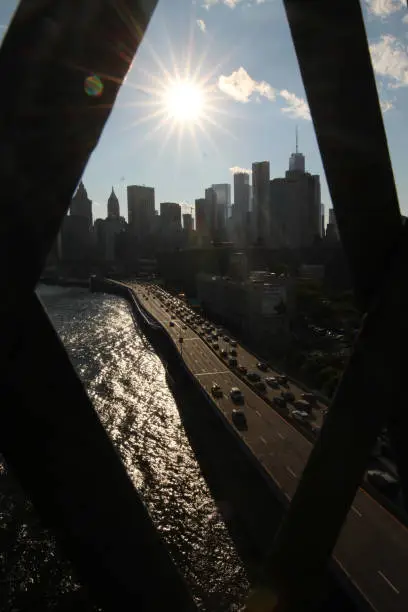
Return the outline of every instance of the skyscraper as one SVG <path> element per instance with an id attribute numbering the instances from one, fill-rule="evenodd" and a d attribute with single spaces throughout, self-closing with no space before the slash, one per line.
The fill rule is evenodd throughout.
<path id="1" fill-rule="evenodd" d="M 208 222 L 206 207 L 206 202 L 205 198 L 200 198 L 195 200 L 195 210 L 196 230 L 200 237 L 207 235 L 209 235 Z"/>
<path id="2" fill-rule="evenodd" d="M 208 187 L 210 188 L 205 189 L 205 212 L 207 221 L 209 236 L 212 241 L 217 240 L 217 224 L 218 220 L 217 209 L 217 198 L 215 189 L 212 187 Z"/>
<path id="3" fill-rule="evenodd" d="M 230 184 L 213 184 L 212 187 L 215 193 L 216 201 L 216 228 L 217 238 L 220 240 L 226 240 L 226 230 L 227 218 L 228 218 L 231 205 L 231 188 Z"/>
<path id="4" fill-rule="evenodd" d="M 93 221 L 92 208 L 92 201 L 88 197 L 87 192 L 81 179 L 77 190 L 71 201 L 70 208 L 70 215 L 78 217 L 82 217 L 87 219 L 88 224 L 88 228 L 91 229 Z"/>
<path id="5" fill-rule="evenodd" d="M 181 208 L 180 204 L 171 202 L 161 202 L 160 205 L 160 220 L 162 228 L 172 230 L 170 229 L 176 230 L 181 229 Z"/>
<path id="6" fill-rule="evenodd" d="M 289 162 L 289 171 L 305 173 L 305 158 L 303 154 L 298 152 L 298 130 L 296 126 L 296 138 L 295 153 L 291 154 Z"/>
<path id="7" fill-rule="evenodd" d="M 183 228 L 186 232 L 191 233 L 194 229 L 194 225 L 192 216 L 190 213 L 186 213 L 184 214 L 183 215 Z"/>
<path id="8" fill-rule="evenodd" d="M 311 246 L 317 237 L 321 237 L 321 212 L 320 189 L 320 176 L 294 171 L 286 171 L 286 178 L 278 178 L 270 181 L 271 245 L 277 248 L 298 248 Z"/>
<path id="9" fill-rule="evenodd" d="M 269 196 L 270 189 L 269 185 L 270 181 L 270 166 L 268 161 L 256 162 L 252 164 L 252 180 L 253 202 L 253 212 L 252 216 L 253 224 L 253 236 L 254 242 L 260 245 L 267 245 L 270 237 L 270 223 Z"/>
<path id="10" fill-rule="evenodd" d="M 132 233 L 137 235 L 141 239 L 147 238 L 152 233 L 153 229 L 155 214 L 155 195 L 154 188 L 143 186 L 133 185 L 127 187 L 128 215 L 128 219 L 129 227 Z"/>
<path id="11" fill-rule="evenodd" d="M 249 174 L 244 172 L 234 173 L 234 202 L 235 208 L 234 212 L 236 217 L 245 218 L 246 214 L 249 210 L 250 200 L 250 195 Z"/>
<path id="12" fill-rule="evenodd" d="M 120 213 L 119 201 L 114 191 L 113 187 L 112 186 L 112 191 L 109 197 L 107 207 L 107 217 L 110 219 L 119 219 Z"/>

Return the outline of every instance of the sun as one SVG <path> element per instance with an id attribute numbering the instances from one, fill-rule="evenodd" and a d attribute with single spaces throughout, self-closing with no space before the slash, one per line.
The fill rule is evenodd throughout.
<path id="1" fill-rule="evenodd" d="M 169 118 L 181 123 L 192 123 L 200 120 L 204 114 L 205 100 L 205 96 L 203 88 L 197 83 L 187 80 L 178 80 L 170 83 L 164 94 L 164 106 Z"/>

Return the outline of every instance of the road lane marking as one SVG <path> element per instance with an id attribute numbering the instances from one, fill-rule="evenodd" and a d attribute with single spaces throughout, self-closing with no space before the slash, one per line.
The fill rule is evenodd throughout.
<path id="1" fill-rule="evenodd" d="M 255 411 L 257 415 L 257 416 L 261 418 L 261 413 L 257 410 L 255 410 Z"/>
<path id="2" fill-rule="evenodd" d="M 263 436 L 259 436 L 261 437 L 259 438 L 264 445 L 267 445 L 267 442 Z"/>
<path id="3" fill-rule="evenodd" d="M 223 371 L 205 372 L 203 372 L 199 374 L 197 374 L 197 376 L 210 375 L 215 375 L 224 374 L 229 372 L 229 370 L 225 370 Z"/>
<path id="4" fill-rule="evenodd" d="M 285 438 L 285 436 L 279 432 L 277 432 L 278 437 L 282 440 L 286 439 Z"/>
<path id="5" fill-rule="evenodd" d="M 383 579 L 394 592 L 398 595 L 400 594 L 400 592 L 386 576 L 379 570 L 378 571 L 379 576 L 383 578 Z"/>
<path id="6" fill-rule="evenodd" d="M 360 518 L 362 517 L 362 513 L 353 505 L 352 504 L 351 508 L 354 513 Z"/>
<path id="7" fill-rule="evenodd" d="M 297 478 L 297 476 L 295 472 L 289 467 L 291 466 L 286 466 L 287 471 L 295 478 Z"/>

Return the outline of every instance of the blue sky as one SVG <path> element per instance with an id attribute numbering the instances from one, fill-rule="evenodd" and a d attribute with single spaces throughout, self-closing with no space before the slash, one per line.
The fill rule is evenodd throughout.
<path id="1" fill-rule="evenodd" d="M 299 71 L 281 0 L 159 0 L 158 6 L 99 143 L 90 160 L 84 176 L 85 185 L 94 203 L 94 217 L 105 216 L 107 200 L 113 184 L 119 196 L 122 213 L 126 215 L 125 184 L 143 184 L 156 187 L 156 209 L 161 201 L 175 201 L 193 205 L 195 198 L 203 196 L 205 188 L 213 183 L 232 182 L 232 167 L 250 168 L 253 161 L 270 160 L 271 178 L 284 176 L 290 154 L 294 150 L 295 126 L 299 129 L 300 150 L 305 154 L 307 171 L 321 176 L 322 200 L 328 209 L 330 198 Z M 402 212 L 408 213 L 408 162 L 406 152 L 408 148 L 408 14 L 404 0 L 361 0 L 383 111 L 384 120 Z M 167 120 L 165 92 L 177 75 L 199 84 L 205 98 L 203 113 L 198 122 Z M 4 33 L 17 4 L 16 0 L 0 0 L 0 38 Z"/>

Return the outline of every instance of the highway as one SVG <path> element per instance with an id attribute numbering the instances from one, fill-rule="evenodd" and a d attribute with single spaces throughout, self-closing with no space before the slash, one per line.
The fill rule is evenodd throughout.
<path id="1" fill-rule="evenodd" d="M 279 488 L 288 501 L 292 499 L 313 445 L 288 421 L 277 412 L 247 384 L 233 373 L 218 355 L 193 329 L 175 317 L 174 326 L 170 326 L 171 313 L 165 311 L 165 305 L 153 296 L 153 292 L 140 283 L 129 284 L 143 307 L 164 325 L 184 359 L 187 366 L 210 396 L 213 383 L 217 383 L 222 388 L 223 398 L 212 398 L 234 429 L 231 414 L 235 406 L 228 396 L 231 387 L 240 387 L 245 397 L 244 409 L 248 426 L 246 431 L 236 431 Z M 408 529 L 364 491 L 359 489 L 351 508 L 334 551 L 334 559 L 349 579 L 376 612 L 406 612 L 408 608 L 408 582 L 405 577 L 408 566 Z M 238 362 L 248 366 L 255 372 L 257 359 L 238 346 Z M 304 390 L 289 382 L 290 389 L 297 399 Z M 317 421 L 322 420 L 317 409 L 312 417 Z M 280 394 L 280 390 L 269 389 L 268 393 Z M 262 376 L 275 376 L 274 372 L 269 371 Z M 182 346 L 179 341 L 180 336 L 184 337 Z"/>

